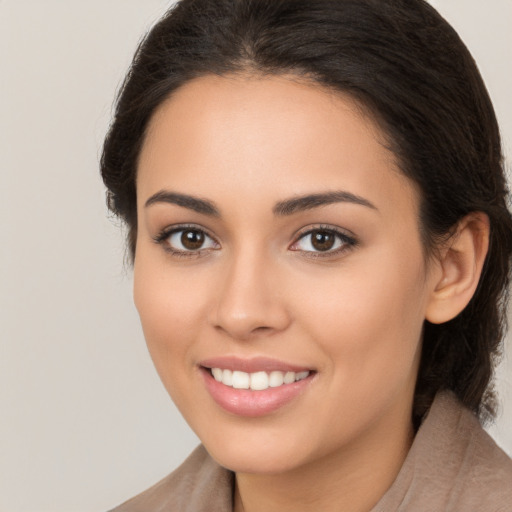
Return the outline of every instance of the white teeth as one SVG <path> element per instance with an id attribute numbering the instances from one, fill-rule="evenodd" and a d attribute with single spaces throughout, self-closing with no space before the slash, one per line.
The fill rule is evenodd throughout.
<path id="1" fill-rule="evenodd" d="M 250 374 L 250 389 L 255 390 L 266 390 L 269 386 L 269 378 L 266 372 L 263 371 L 259 372 Z"/>
<path id="2" fill-rule="evenodd" d="M 269 380 L 269 386 L 272 387 L 278 387 L 284 384 L 284 377 L 283 372 L 279 371 L 274 371 L 270 373 Z"/>
<path id="3" fill-rule="evenodd" d="M 296 373 L 295 377 L 295 381 L 303 380 L 304 379 L 309 375 L 309 371 L 302 371 L 304 372 L 300 372 Z"/>
<path id="4" fill-rule="evenodd" d="M 221 382 L 222 382 L 223 370 L 219 368 L 212 368 L 212 374 L 216 381 Z"/>
<path id="5" fill-rule="evenodd" d="M 284 376 L 284 382 L 285 384 L 289 384 L 293 382 L 295 382 L 295 372 L 286 372 L 286 374 Z"/>
<path id="6" fill-rule="evenodd" d="M 232 386 L 232 376 L 233 372 L 231 370 L 225 369 L 226 370 L 222 370 L 222 383 L 228 386 Z"/>
<path id="7" fill-rule="evenodd" d="M 284 384 L 290 384 L 294 382 L 302 380 L 308 377 L 310 373 L 309 371 L 295 372 L 291 372 L 273 371 L 269 373 L 262 371 L 252 373 L 248 373 L 240 371 L 233 371 L 226 369 L 216 368 L 212 368 L 211 372 L 216 381 L 221 382 L 225 385 L 238 389 L 264 390 L 270 387 L 278 387 Z"/>
<path id="8" fill-rule="evenodd" d="M 249 389 L 250 383 L 250 374 L 249 374 L 245 372 L 237 371 L 233 371 L 232 378 L 232 387 L 236 389 Z"/>

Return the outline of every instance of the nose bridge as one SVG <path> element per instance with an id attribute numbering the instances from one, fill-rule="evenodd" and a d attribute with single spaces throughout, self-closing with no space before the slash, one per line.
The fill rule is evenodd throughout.
<path id="1" fill-rule="evenodd" d="M 216 328 L 221 329 L 235 339 L 246 339 L 257 332 L 263 332 L 270 333 L 284 329 L 288 325 L 289 319 L 283 298 L 279 292 L 279 283 L 277 278 L 276 263 L 255 246 L 251 245 L 235 250 L 232 255 L 225 263 L 225 268 L 220 277 L 220 284 L 218 297 L 214 309 L 213 322 Z"/>

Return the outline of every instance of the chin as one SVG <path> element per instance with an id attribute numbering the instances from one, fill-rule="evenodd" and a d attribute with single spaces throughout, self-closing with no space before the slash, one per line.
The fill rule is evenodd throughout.
<path id="1" fill-rule="evenodd" d="M 273 429 L 262 429 L 255 426 L 246 426 L 242 428 L 223 432 L 219 430 L 202 438 L 203 444 L 212 457 L 222 466 L 237 473 L 266 474 L 275 474 L 287 472 L 304 464 L 311 458 L 314 451 L 311 439 L 307 437 L 300 439 L 301 436 L 290 436 L 287 428 L 285 432 L 277 432 Z"/>
<path id="2" fill-rule="evenodd" d="M 279 453 L 272 454 L 268 454 L 266 450 L 261 450 L 235 448 L 231 450 L 219 452 L 206 447 L 212 457 L 222 466 L 236 473 L 255 474 L 278 474 L 290 471 L 301 465 L 296 455 Z"/>

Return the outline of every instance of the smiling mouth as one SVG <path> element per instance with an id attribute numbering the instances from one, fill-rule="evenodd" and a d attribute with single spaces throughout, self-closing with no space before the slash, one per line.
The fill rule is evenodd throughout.
<path id="1" fill-rule="evenodd" d="M 273 371 L 269 372 L 261 371 L 250 373 L 242 371 L 218 368 L 219 367 L 209 368 L 210 373 L 216 381 L 226 386 L 236 389 L 241 389 L 257 391 L 262 391 L 271 388 L 276 388 L 306 379 L 310 375 L 311 371 L 302 371 L 298 372 L 290 371 Z"/>
<path id="2" fill-rule="evenodd" d="M 277 411 L 286 405 L 296 400 L 308 390 L 317 373 L 316 370 L 265 357 L 257 357 L 250 359 L 243 359 L 235 357 L 218 357 L 202 361 L 199 366 L 205 386 L 216 404 L 229 413 L 244 417 L 255 417 L 264 416 Z"/>

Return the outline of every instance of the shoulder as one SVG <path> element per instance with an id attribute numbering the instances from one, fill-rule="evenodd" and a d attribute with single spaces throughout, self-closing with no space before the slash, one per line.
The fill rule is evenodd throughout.
<path id="1" fill-rule="evenodd" d="M 491 512 L 512 512 L 512 461 L 509 457 L 495 442 L 487 432 L 483 429 L 478 420 L 469 410 L 457 405 L 460 409 L 457 413 L 458 419 L 454 442 L 456 450 L 451 461 L 453 465 L 454 485 L 453 494 L 466 508 L 460 510 L 485 510 Z M 455 469 L 458 473 L 455 479 Z"/>
<path id="2" fill-rule="evenodd" d="M 218 465 L 209 455 L 201 444 L 192 453 L 177 469 L 150 488 L 112 510 L 111 512 L 155 512 L 165 510 L 170 510 L 178 512 L 206 512 L 227 511 L 231 510 L 233 477 L 232 473 Z"/>
<path id="3" fill-rule="evenodd" d="M 401 470 L 393 485 L 373 512 L 396 510 L 400 512 L 430 512 L 434 510 L 438 512 L 512 512 L 512 461 L 497 445 L 482 427 L 477 418 L 459 402 L 451 392 L 443 392 L 438 395 L 417 434 L 411 449 Z"/>

